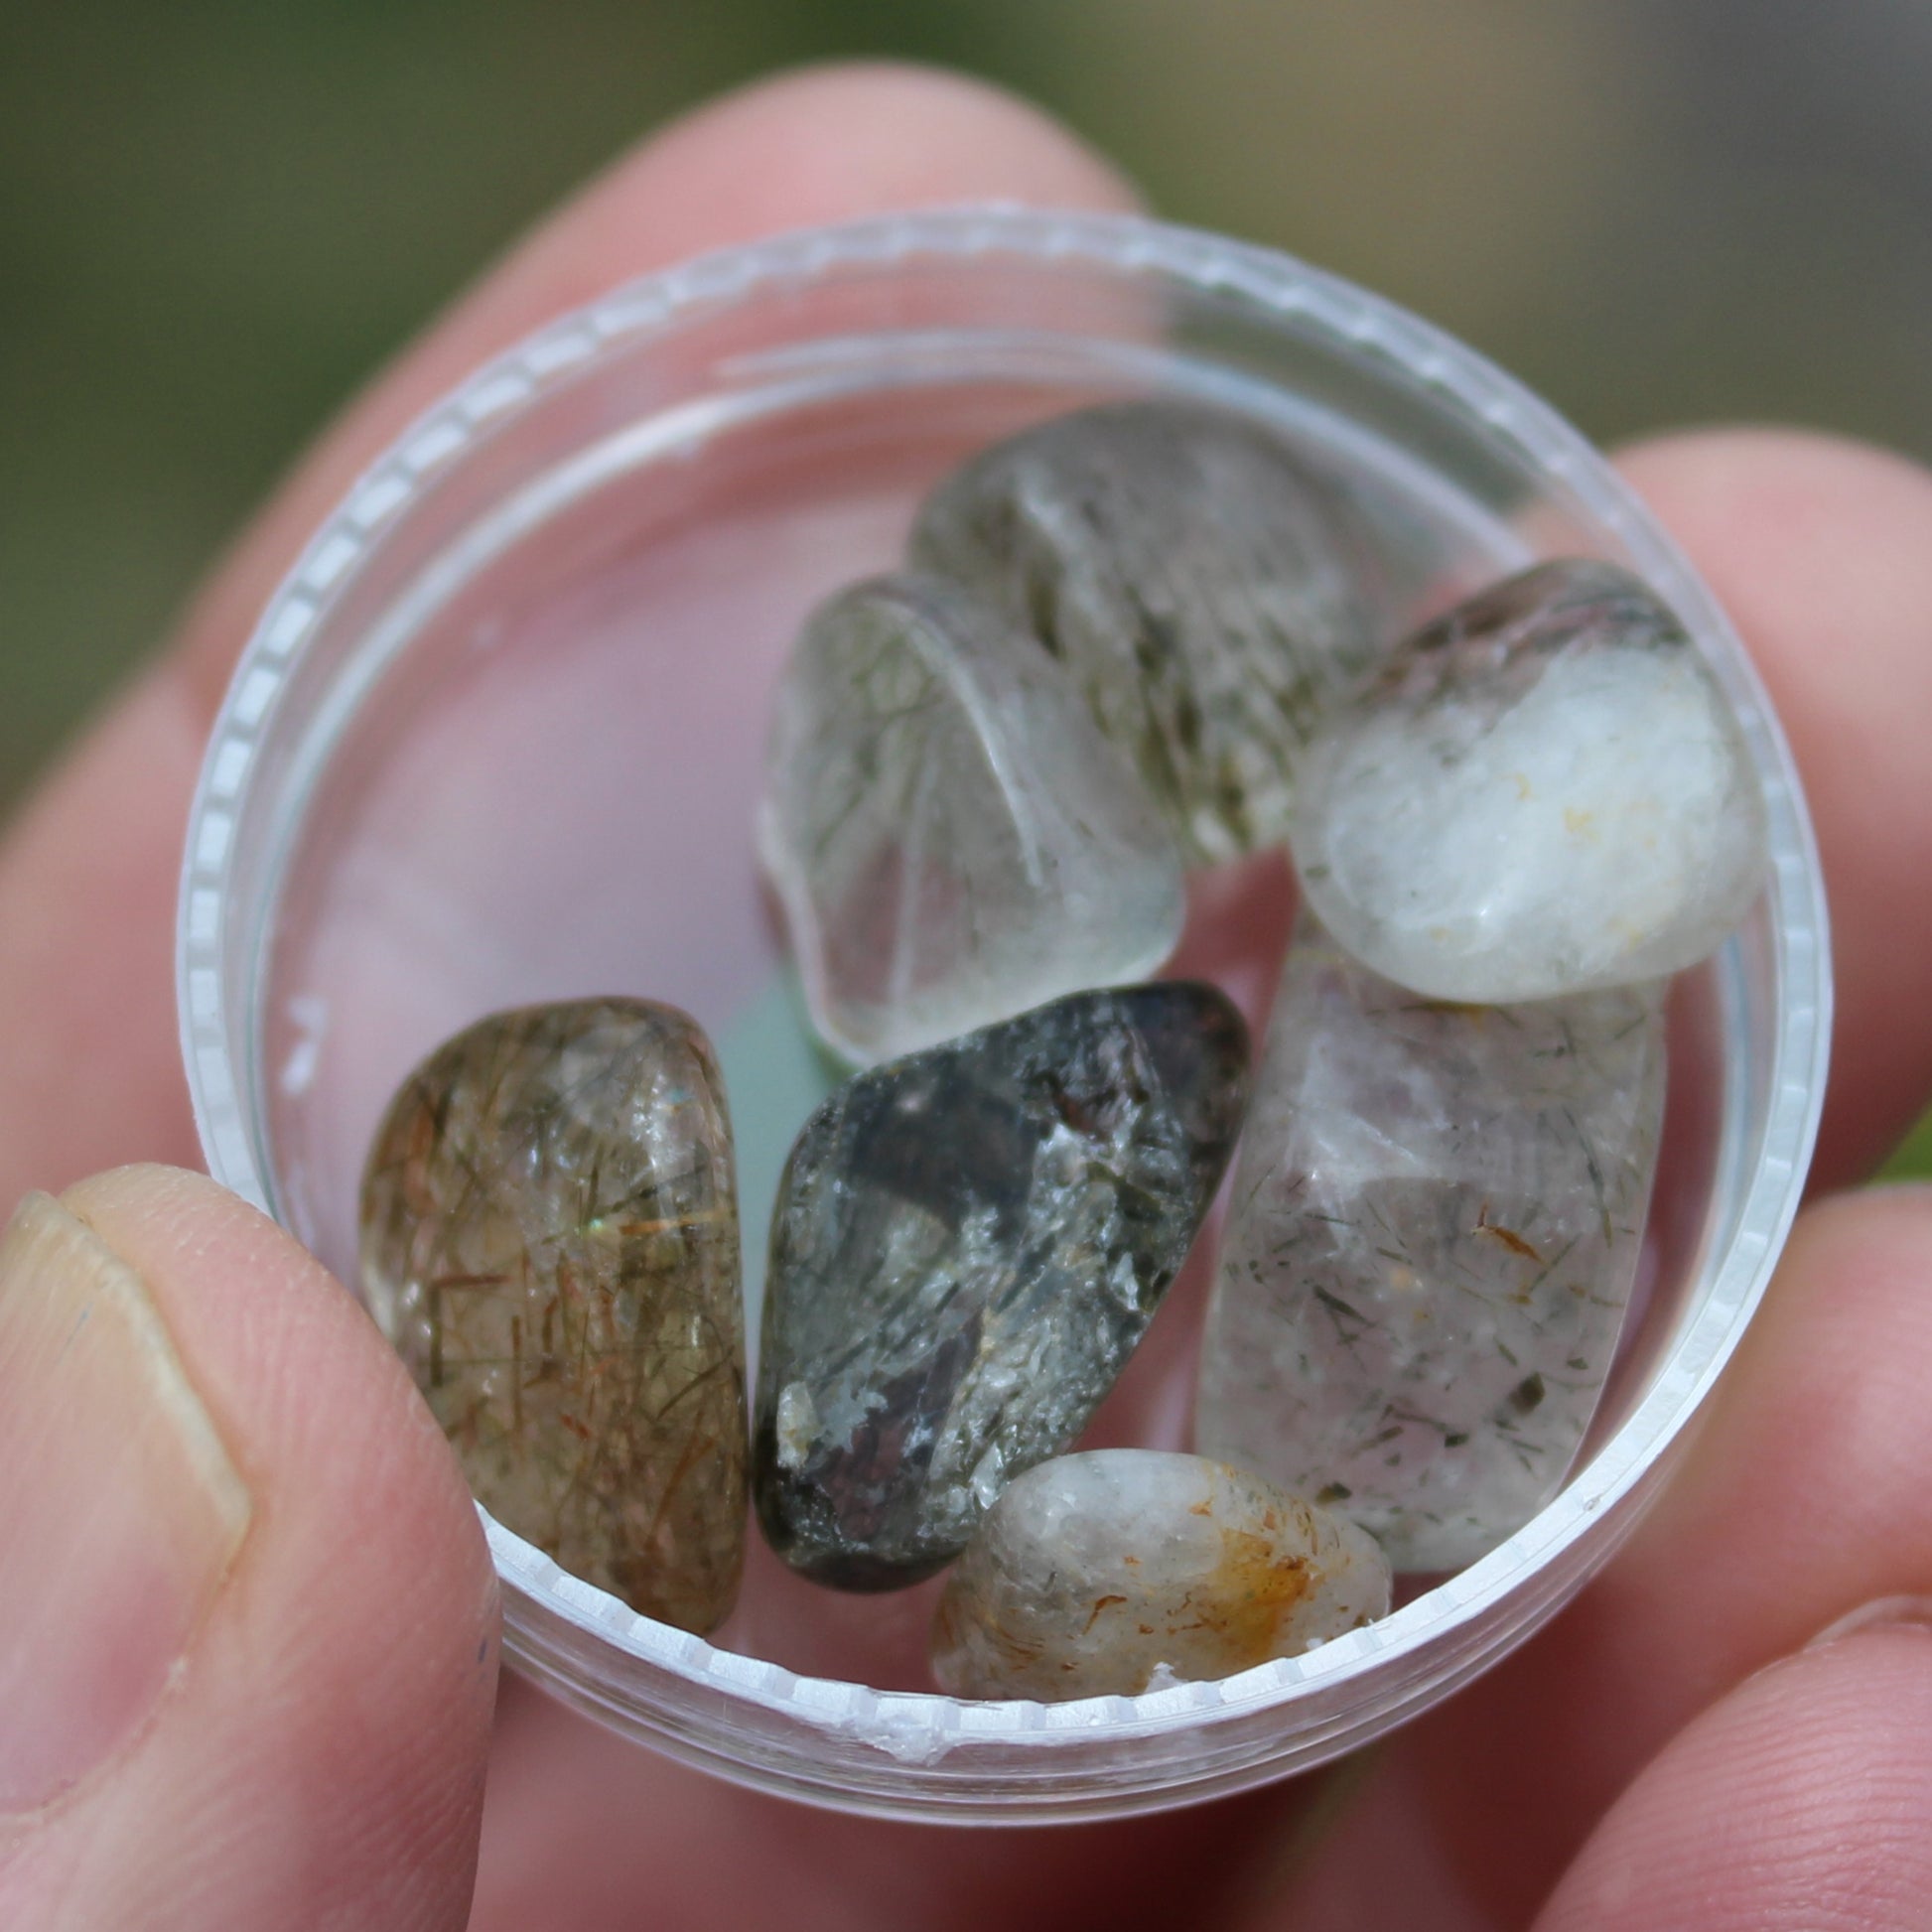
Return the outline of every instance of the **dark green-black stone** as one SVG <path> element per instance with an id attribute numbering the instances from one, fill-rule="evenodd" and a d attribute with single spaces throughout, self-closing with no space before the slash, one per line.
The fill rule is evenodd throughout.
<path id="1" fill-rule="evenodd" d="M 1241 1016 L 1212 986 L 1176 983 L 1078 994 L 854 1077 L 815 1113 L 792 1148 L 774 1212 L 759 1381 L 754 1479 L 758 1515 L 772 1546 L 804 1575 L 844 1588 L 887 1588 L 914 1583 L 956 1556 L 1006 1479 L 1070 1446 L 1121 1370 L 1189 1250 L 1238 1135 L 1247 1088 L 1248 1038 Z"/>

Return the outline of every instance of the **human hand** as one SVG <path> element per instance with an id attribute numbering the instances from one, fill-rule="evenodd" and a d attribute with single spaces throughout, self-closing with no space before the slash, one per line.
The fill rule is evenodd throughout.
<path id="1" fill-rule="evenodd" d="M 1474 1687 L 1332 1775 L 1129 1825 L 991 1835 L 870 1824 L 743 1793 L 638 1750 L 511 1682 L 496 1700 L 496 1604 L 486 1554 L 455 1462 L 395 1359 L 348 1296 L 284 1235 L 204 1179 L 148 1168 L 102 1174 L 17 1216 L 0 1254 L 0 1913 L 10 1931 L 502 1928 L 972 1926 L 1469 1927 L 1868 1927 L 1919 1924 L 1932 1885 L 1932 1649 L 1925 1627 L 1880 1622 L 1809 1650 L 1807 1641 L 1864 1603 L 1932 1593 L 1932 1416 L 1919 1394 L 1932 1354 L 1932 1196 L 1902 1190 L 1812 1207 L 1680 1477 L 1613 1566 L 1559 1621 Z M 292 480 L 213 581 L 176 644 L 54 777 L 0 850 L 0 1201 L 129 1159 L 197 1159 L 178 1063 L 169 961 L 180 825 L 220 689 L 253 617 L 313 524 L 406 420 L 487 354 L 614 282 L 716 244 L 871 209 L 991 197 L 1109 207 L 1130 198 L 1103 166 L 1023 107 L 956 79 L 880 69 L 800 74 L 723 102 L 646 144 L 524 245 L 370 392 Z M 1817 817 L 1834 903 L 1840 1020 L 1818 1184 L 1862 1177 L 1932 1092 L 1932 788 L 1919 744 L 1932 711 L 1932 480 L 1899 461 L 1823 440 L 1762 433 L 1682 439 L 1632 452 L 1625 465 L 1740 624 L 1791 733 Z"/>

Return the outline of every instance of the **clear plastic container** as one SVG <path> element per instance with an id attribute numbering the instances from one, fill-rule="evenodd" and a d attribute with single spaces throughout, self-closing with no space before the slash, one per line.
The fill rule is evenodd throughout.
<path id="1" fill-rule="evenodd" d="M 533 1000 L 626 991 L 686 1006 L 720 1043 L 736 1125 L 751 1274 L 784 1148 L 832 1076 L 804 1034 L 750 847 L 768 693 L 801 614 L 835 585 L 894 562 L 918 496 L 966 453 L 1044 415 L 1122 394 L 1186 392 L 1265 419 L 1352 496 L 1376 532 L 1392 625 L 1541 555 L 1598 553 L 1634 566 L 1685 618 L 1743 719 L 1769 811 L 1774 870 L 1746 926 L 1675 995 L 1672 1099 L 1643 1299 L 1585 1458 L 1558 1499 L 1508 1543 L 1363 1631 L 1225 1681 L 1053 1706 L 949 1700 L 920 1688 L 926 1591 L 855 1599 L 812 1588 L 753 1543 L 743 1607 L 711 1642 L 640 1618 L 486 1518 L 514 1661 L 564 1699 L 680 1759 L 766 1789 L 881 1816 L 1013 1823 L 1104 1817 L 1194 1801 L 1319 1764 L 1429 1707 L 1525 1638 L 1606 1559 L 1652 1494 L 1757 1302 L 1797 1202 L 1821 1102 L 1830 988 L 1820 874 L 1792 764 L 1765 698 L 1720 611 L 1631 493 L 1578 434 L 1482 358 L 1386 303 L 1273 253 L 1137 219 L 969 208 L 860 222 L 722 253 L 620 290 L 505 353 L 419 420 L 327 520 L 261 619 L 220 715 L 194 811 L 181 908 L 180 983 L 186 1058 L 209 1166 L 352 1281 L 358 1168 L 386 1096 L 422 1052 L 483 1012 Z M 1290 887 L 1278 860 L 1205 881 L 1189 956 L 1255 1008 L 1266 1000 Z M 1092 1440 L 1182 1441 L 1202 1267 L 1173 1297 Z"/>

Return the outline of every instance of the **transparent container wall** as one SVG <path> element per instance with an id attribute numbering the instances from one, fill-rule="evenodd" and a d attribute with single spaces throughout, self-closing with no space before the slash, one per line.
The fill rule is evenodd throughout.
<path id="1" fill-rule="evenodd" d="M 216 1173 L 262 1201 L 351 1284 L 360 1166 L 397 1081 L 431 1046 L 489 1010 L 612 991 L 684 1006 L 719 1043 L 732 1105 L 754 1304 L 769 1204 L 791 1136 L 838 1076 L 807 1034 L 750 843 L 771 688 L 804 612 L 841 583 L 894 566 L 919 496 L 966 454 L 1038 418 L 1123 395 L 1190 393 L 1265 419 L 1356 502 L 1377 537 L 1376 600 L 1391 633 L 1535 556 L 1594 552 L 1632 562 L 1678 604 L 1724 671 L 1760 755 L 1780 871 L 1745 932 L 1673 999 L 1671 1111 L 1638 1310 L 1586 1463 L 1564 1498 L 1510 1545 L 1370 1631 L 1227 1683 L 1059 1707 L 961 1704 L 926 1694 L 923 1639 L 934 1586 L 889 1597 L 847 1597 L 805 1586 L 753 1539 L 742 1606 L 711 1644 L 634 1617 L 492 1524 L 514 1654 L 566 1696 L 678 1754 L 747 1780 L 854 1807 L 923 1817 L 1089 1817 L 1202 1796 L 1317 1761 L 1386 1727 L 1522 1636 L 1601 1559 L 1746 1314 L 1784 1226 L 1815 1117 L 1822 992 L 1815 867 L 1776 732 L 1717 614 L 1586 446 L 1504 378 L 1415 322 L 1276 258 L 1142 223 L 970 213 L 857 227 L 766 245 L 639 286 L 543 334 L 419 424 L 325 529 L 262 622 L 210 753 L 184 891 L 184 990 L 190 1065 Z M 1279 856 L 1202 877 L 1177 970 L 1212 975 L 1263 1023 L 1294 896 Z M 1182 1445 L 1212 1230 L 1087 1440 Z"/>

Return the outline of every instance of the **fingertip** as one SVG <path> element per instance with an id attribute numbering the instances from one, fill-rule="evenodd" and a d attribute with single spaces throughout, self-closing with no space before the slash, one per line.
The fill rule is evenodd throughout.
<path id="1" fill-rule="evenodd" d="M 1708 502 L 1721 513 L 1729 514 L 1740 500 L 1786 501 L 1801 511 L 1817 499 L 1849 490 L 1860 496 L 1923 495 L 1932 489 L 1932 472 L 1900 453 L 1831 432 L 1789 426 L 1744 424 L 1676 431 L 1635 440 L 1613 452 L 1617 466 L 1643 493 L 1690 504 Z"/>
<path id="2" fill-rule="evenodd" d="M 920 207 L 996 201 L 1102 210 L 1131 209 L 1138 200 L 1123 176 L 1042 110 L 993 83 L 940 69 L 900 63 L 868 62 L 800 68 L 759 79 L 689 111 L 622 154 L 511 250 L 365 393 L 292 479 L 203 591 L 184 627 L 183 667 L 209 710 L 267 592 L 327 506 L 414 415 L 485 360 L 554 317 L 636 277 L 702 253 L 791 229 Z"/>
<path id="3" fill-rule="evenodd" d="M 1905 625 L 1921 612 L 1932 577 L 1932 472 L 1898 453 L 1839 436 L 1795 429 L 1739 427 L 1657 437 L 1619 452 L 1617 466 L 1686 547 L 1751 642 L 1771 652 L 1763 667 L 1773 681 L 1804 668 L 1787 660 L 1796 655 L 1809 664 L 1847 654 L 1845 670 L 1863 682 L 1884 669 L 1864 656 L 1872 647 L 1902 649 Z"/>
<path id="4" fill-rule="evenodd" d="M 1840 1191 L 1809 1203 L 1794 1223 L 1778 1267 L 1781 1279 L 1806 1283 L 1803 1294 L 1774 1292 L 1743 1344 L 1747 1350 L 1767 1347 L 1788 1316 L 1817 1321 L 1844 1317 L 1849 1297 L 1878 1305 L 1889 1301 L 1894 1312 L 1901 1305 L 1924 1302 L 1927 1283 L 1932 1280 L 1932 1182 L 1908 1180 Z"/>
<path id="5" fill-rule="evenodd" d="M 494 1619 L 494 1577 L 467 1484 L 442 1433 L 400 1361 L 355 1297 L 278 1223 L 203 1173 L 153 1164 L 135 1164 L 90 1176 L 62 1193 L 61 1204 L 93 1231 L 146 1282 L 199 1389 L 240 1458 L 259 1467 L 266 1492 L 287 1529 L 327 1527 L 339 1567 L 383 1566 L 404 1558 L 412 1575 L 454 1587 L 452 1600 Z"/>
<path id="6" fill-rule="evenodd" d="M 482 1547 L 468 1492 L 447 1444 L 397 1358 L 354 1297 L 276 1222 L 203 1173 L 152 1164 L 136 1164 L 95 1174 L 67 1189 L 60 1200 L 147 1282 L 208 1404 L 236 1440 L 237 1452 L 259 1460 L 298 1489 L 305 1506 L 345 1508 L 369 1486 L 411 1512 L 413 1533 L 437 1532 L 422 1552 L 443 1554 L 453 1533 L 458 1547 L 449 1553 L 475 1568 Z"/>
<path id="7" fill-rule="evenodd" d="M 760 80 L 694 109 L 619 168 L 649 164 L 672 213 L 681 196 L 702 224 L 693 247 L 752 237 L 779 222 L 787 226 L 962 201 L 1015 201 L 1037 206 L 1126 210 L 1139 201 L 1125 177 L 1084 142 L 1033 103 L 989 81 L 952 70 L 906 62 L 869 61 L 800 67 Z"/>
<path id="8" fill-rule="evenodd" d="M 1726 1615 L 1684 1638 L 1678 1662 L 1705 1654 L 1717 1662 L 1707 1681 L 1722 1682 L 1793 1646 L 1849 1604 L 1891 1591 L 1932 1587 L 1932 1527 L 1917 1506 L 1928 1444 L 1923 1368 L 1932 1352 L 1932 1187 L 1907 1186 L 1842 1193 L 1813 1203 L 1796 1221 L 1768 1295 L 1720 1390 L 1699 1451 L 1635 1539 L 1624 1575 L 1638 1581 L 1645 1571 L 1679 1596 L 1682 1615 L 1696 1615 L 1698 1565 L 1722 1572 Z"/>
<path id="9" fill-rule="evenodd" d="M 514 252 L 453 319 L 467 339 L 487 334 L 499 347 L 516 334 L 628 278 L 696 254 L 794 228 L 945 204 L 992 201 L 1106 210 L 1132 208 L 1137 198 L 1116 170 L 1039 108 L 989 82 L 940 69 L 900 63 L 870 62 L 803 67 L 755 81 L 693 109 L 626 153 Z"/>
<path id="10" fill-rule="evenodd" d="M 1642 1932 L 1693 1921 L 1705 1932 L 1812 1932 L 1824 1925 L 1855 1932 L 1920 1926 L 1932 1883 L 1932 1758 L 1923 1741 L 1932 1724 L 1932 1632 L 1916 1622 L 1877 1622 L 1766 1668 L 1695 1720 L 1640 1772 L 1595 1829 L 1536 1921 L 1537 1932 Z"/>
<path id="11" fill-rule="evenodd" d="M 1925 1289 L 1932 1276 L 1932 1182 L 1909 1181 L 1838 1191 L 1808 1203 L 1792 1225 L 1767 1302 L 1744 1337 L 1742 1360 L 1794 1349 L 1793 1330 L 1818 1330 L 1812 1341 L 1824 1340 L 1829 1329 L 1863 1325 L 1871 1331 L 1852 1337 L 1868 1356 L 1880 1355 L 1882 1338 L 1903 1311 L 1927 1302 Z"/>
<path id="12" fill-rule="evenodd" d="M 244 1537 L 208 1589 L 158 1704 L 134 1743 L 38 1829 L 18 1882 L 69 1888 L 99 1923 L 174 1925 L 166 1900 L 196 1898 L 201 1928 L 305 1922 L 462 1924 L 472 1880 L 497 1662 L 496 1584 L 475 1510 L 448 1447 L 391 1350 L 353 1299 L 280 1227 L 203 1175 L 141 1166 L 102 1173 L 67 1190 L 59 1206 L 100 1248 L 102 1277 L 139 1284 L 121 1291 L 153 1309 L 150 1328 L 132 1320 L 116 1361 L 136 1419 L 153 1383 L 168 1415 L 141 1424 L 158 1441 L 169 1417 L 211 1429 L 250 1500 Z M 66 1484 L 84 1488 L 95 1443 L 120 1432 L 96 1400 Z M 74 1331 L 92 1333 L 105 1303 L 83 1283 Z M 144 1332 L 167 1361 L 165 1375 L 144 1376 L 137 1362 Z M 83 1525 L 100 1512 L 85 1493 L 74 1500 Z M 398 1896 L 420 1901 L 414 1917 L 394 1914 Z M 108 1848 L 73 1866 L 74 1847 Z"/>
<path id="13" fill-rule="evenodd" d="M 1932 786 L 1926 783 L 1921 721 L 1932 715 L 1932 472 L 1900 455 L 1835 436 L 1787 430 L 1731 429 L 1663 438 L 1624 451 L 1618 462 L 1727 609 L 1766 682 L 1793 750 L 1816 827 L 1831 906 L 1837 991 L 1832 1082 L 1812 1182 L 1821 1188 L 1863 1177 L 1886 1156 L 1932 1095 L 1932 1015 L 1922 991 L 1932 952 Z"/>

